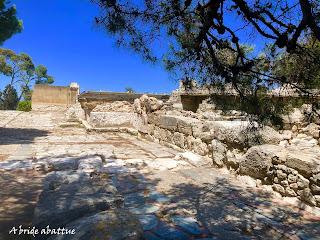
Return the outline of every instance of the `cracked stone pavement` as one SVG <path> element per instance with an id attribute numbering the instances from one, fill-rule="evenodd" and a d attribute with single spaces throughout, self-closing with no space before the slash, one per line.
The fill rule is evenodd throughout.
<path id="1" fill-rule="evenodd" d="M 248 178 L 236 176 L 225 169 L 217 169 L 210 167 L 196 167 L 185 161 L 176 159 L 177 151 L 124 133 L 89 133 L 80 127 L 60 127 L 64 120 L 64 112 L 59 109 L 47 109 L 47 110 L 24 113 L 13 111 L 0 111 L 0 118 L 0 202 L 0 239 L 7 239 L 7 233 L 12 226 L 30 225 L 33 215 L 33 211 L 43 184 L 44 173 L 35 170 L 30 162 L 43 159 L 91 156 L 100 156 L 104 163 L 104 168 L 111 178 L 119 193 L 124 196 L 124 207 L 137 216 L 143 226 L 145 239 L 320 239 L 320 213 L 319 209 L 306 206 L 297 200 L 290 198 L 283 198 L 272 192 L 270 188 L 263 186 L 256 187 L 254 182 Z"/>

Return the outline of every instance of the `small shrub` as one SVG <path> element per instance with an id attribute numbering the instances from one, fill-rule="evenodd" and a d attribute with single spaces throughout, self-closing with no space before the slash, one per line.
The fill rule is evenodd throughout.
<path id="1" fill-rule="evenodd" d="M 27 112 L 31 111 L 32 107 L 31 106 L 31 101 L 20 101 L 18 104 L 17 110 L 19 111 L 23 111 Z"/>

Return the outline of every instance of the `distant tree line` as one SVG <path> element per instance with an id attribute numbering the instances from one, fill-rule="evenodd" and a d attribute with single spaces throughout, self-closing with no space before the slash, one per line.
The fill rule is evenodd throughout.
<path id="1" fill-rule="evenodd" d="M 29 55 L 22 53 L 18 54 L 9 49 L 0 48 L 0 75 L 2 75 L 1 81 L 8 80 L 8 83 L 2 92 L 0 90 L 0 109 L 10 110 L 14 110 L 18 108 L 21 110 L 31 109 L 31 88 L 33 84 L 52 84 L 54 81 L 52 76 L 48 75 L 46 66 L 40 65 L 36 66 Z M 16 9 L 14 5 L 11 5 L 10 1 L 0 0 L 0 47 L 3 43 L 3 42 L 13 36 L 13 35 L 22 31 L 22 21 L 17 18 L 16 13 Z"/>

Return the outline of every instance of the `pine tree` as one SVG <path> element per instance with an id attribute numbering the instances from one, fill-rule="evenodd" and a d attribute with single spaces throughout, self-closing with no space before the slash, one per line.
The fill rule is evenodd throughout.
<path id="1" fill-rule="evenodd" d="M 18 95 L 16 90 L 12 85 L 8 84 L 5 88 L 3 92 L 2 91 L 1 100 L 2 106 L 1 108 L 5 110 L 14 110 L 17 108 L 18 102 Z"/>

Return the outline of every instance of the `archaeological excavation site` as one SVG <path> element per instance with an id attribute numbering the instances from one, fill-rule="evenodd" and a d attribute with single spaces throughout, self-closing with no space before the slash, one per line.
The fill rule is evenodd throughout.
<path id="1" fill-rule="evenodd" d="M 1 111 L 0 145 L 1 197 L 0 227 L 1 239 L 10 239 L 8 232 L 14 226 L 24 226 L 26 233 L 29 226 L 48 231 L 34 236 L 29 232 L 30 239 L 219 239 L 317 239 L 320 235 L 320 172 L 319 119 L 310 118 L 311 104 L 304 104 L 283 116 L 283 130 L 249 120 L 246 113 L 235 109 L 223 110 L 215 103 L 213 95 L 228 100 L 237 97 L 231 92 L 222 94 L 198 88 L 191 90 L 185 89 L 182 85 L 170 95 L 162 95 L 110 92 L 84 92 L 79 95 L 79 86 L 73 82 L 70 87 L 36 86 L 32 97 L 32 112 Z M 283 92 L 284 102 L 298 97 Z M 28 239 L 25 233 L 21 239 Z M 17 233 L 14 239 L 20 239 Z"/>
<path id="2" fill-rule="evenodd" d="M 0 0 L 0 240 L 320 240 L 320 0 L 84 0 L 78 1 Z"/>

